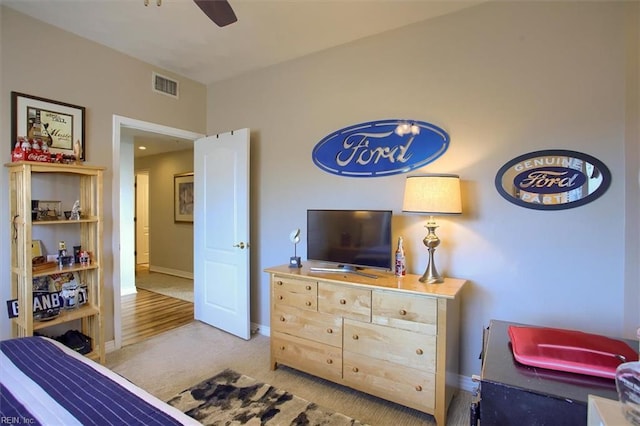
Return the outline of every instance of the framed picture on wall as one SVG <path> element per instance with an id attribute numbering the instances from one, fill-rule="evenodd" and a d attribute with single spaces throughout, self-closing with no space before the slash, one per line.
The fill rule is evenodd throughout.
<path id="1" fill-rule="evenodd" d="M 194 196 L 194 179 L 193 172 L 174 175 L 174 222 L 193 222 Z"/>
<path id="2" fill-rule="evenodd" d="M 12 100 L 12 128 L 11 151 L 19 137 L 24 137 L 30 139 L 40 139 L 48 145 L 50 152 L 54 154 L 73 155 L 77 161 L 85 161 L 85 107 L 70 104 L 47 99 L 16 92 L 11 92 Z"/>

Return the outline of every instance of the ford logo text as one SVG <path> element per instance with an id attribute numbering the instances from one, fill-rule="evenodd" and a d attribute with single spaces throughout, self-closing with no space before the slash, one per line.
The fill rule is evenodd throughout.
<path id="1" fill-rule="evenodd" d="M 570 169 L 561 167 L 550 167 L 548 168 L 534 169 L 523 172 L 514 178 L 514 183 L 516 187 L 522 190 L 540 194 L 552 194 L 560 192 L 564 192 L 581 187 L 587 180 L 586 175 L 579 170 Z"/>
<path id="2" fill-rule="evenodd" d="M 341 176 L 356 177 L 377 177 L 409 172 L 432 162 L 444 154 L 449 146 L 449 135 L 439 127 L 423 121 L 390 119 L 363 123 L 350 126 L 331 133 L 315 145 L 312 154 L 313 162 L 324 171 Z"/>

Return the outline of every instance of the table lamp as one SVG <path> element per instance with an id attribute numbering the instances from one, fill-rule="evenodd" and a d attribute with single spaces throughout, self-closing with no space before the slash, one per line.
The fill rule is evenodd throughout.
<path id="1" fill-rule="evenodd" d="M 410 176 L 406 178 L 403 206 L 403 212 L 430 215 L 426 226 L 428 233 L 423 242 L 428 249 L 429 259 L 425 273 L 418 281 L 430 284 L 441 283 L 445 280 L 438 272 L 434 262 L 434 254 L 436 247 L 440 244 L 440 240 L 435 233 L 437 226 L 434 221 L 433 215 L 455 215 L 462 214 L 459 176 L 451 174 L 428 174 L 424 175 Z"/>

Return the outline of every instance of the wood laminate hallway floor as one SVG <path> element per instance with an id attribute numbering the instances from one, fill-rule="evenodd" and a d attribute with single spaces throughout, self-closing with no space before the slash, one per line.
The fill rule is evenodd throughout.
<path id="1" fill-rule="evenodd" d="M 180 327 L 194 320 L 194 304 L 189 302 L 143 289 L 138 288 L 136 294 L 122 296 L 121 301 L 122 323 L 122 336 L 123 346 L 133 344 L 169 330 Z"/>

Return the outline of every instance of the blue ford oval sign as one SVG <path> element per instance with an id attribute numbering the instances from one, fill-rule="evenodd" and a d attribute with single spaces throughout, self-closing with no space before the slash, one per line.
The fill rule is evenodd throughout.
<path id="1" fill-rule="evenodd" d="M 506 200 L 523 207 L 541 210 L 553 210 L 566 209 L 583 205 L 594 200 L 602 195 L 609 187 L 611 180 L 610 170 L 600 161 L 589 155 L 573 151 L 561 150 L 546 150 L 524 154 L 506 163 L 498 172 L 495 179 L 495 184 L 498 191 Z"/>
<path id="2" fill-rule="evenodd" d="M 313 162 L 324 171 L 341 176 L 356 177 L 377 177 L 409 172 L 432 162 L 444 154 L 449 146 L 450 139 L 448 134 L 442 129 L 429 123 L 413 120 L 388 119 L 357 124 L 333 132 L 317 143 L 312 152 Z"/>

